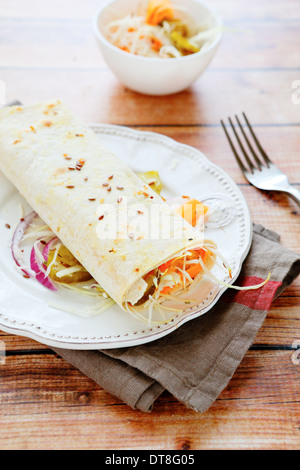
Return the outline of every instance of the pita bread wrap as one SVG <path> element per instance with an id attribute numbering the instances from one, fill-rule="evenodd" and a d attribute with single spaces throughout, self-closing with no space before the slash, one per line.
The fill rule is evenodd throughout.
<path id="1" fill-rule="evenodd" d="M 201 273 L 194 278 L 186 276 L 178 268 L 176 280 L 165 279 L 162 285 L 163 277 L 177 259 L 201 260 L 209 270 L 215 259 L 207 249 L 203 257 L 203 235 L 172 210 L 170 206 L 105 145 L 93 131 L 57 99 L 33 105 L 8 107 L 0 110 L 0 168 L 36 212 L 91 275 L 121 308 L 126 309 L 135 305 L 144 310 L 149 307 L 149 296 L 161 302 L 163 293 L 174 292 L 179 296 L 183 286 L 191 285 L 201 279 Z"/>

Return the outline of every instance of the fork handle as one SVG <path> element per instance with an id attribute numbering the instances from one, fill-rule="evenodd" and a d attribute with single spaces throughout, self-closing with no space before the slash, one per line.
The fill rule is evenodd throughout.
<path id="1" fill-rule="evenodd" d="M 289 185 L 289 187 L 284 191 L 288 194 L 297 202 L 300 207 L 300 191 L 296 188 L 291 185 Z"/>

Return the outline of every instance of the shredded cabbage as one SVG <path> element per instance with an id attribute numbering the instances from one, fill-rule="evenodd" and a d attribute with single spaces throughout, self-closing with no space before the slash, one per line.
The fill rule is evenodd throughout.
<path id="1" fill-rule="evenodd" d="M 174 290 L 171 294 L 162 292 L 164 287 L 168 286 L 172 287 L 177 286 L 178 277 L 174 279 L 174 273 L 161 276 L 158 284 L 158 288 L 155 291 L 142 306 L 137 306 L 125 304 L 126 310 L 136 318 L 146 321 L 150 324 L 164 324 L 170 322 L 174 317 L 169 319 L 165 319 L 164 313 L 169 311 L 178 314 L 183 312 L 184 308 L 180 309 L 172 308 L 164 304 L 165 301 L 169 300 L 179 304 L 183 304 L 191 306 L 191 304 L 197 305 L 197 300 L 191 298 L 183 297 L 184 292 L 191 294 L 197 287 L 205 274 L 211 280 L 218 285 L 237 290 L 244 291 L 258 289 L 262 287 L 269 281 L 271 273 L 269 273 L 266 279 L 261 283 L 251 286 L 246 286 L 242 287 L 231 284 L 231 269 L 224 257 L 217 251 L 215 244 L 211 241 L 207 241 L 202 248 L 211 254 L 208 256 L 212 256 L 216 262 L 217 257 L 220 257 L 229 276 L 228 282 L 217 278 L 206 265 L 200 255 L 198 259 L 186 260 L 188 252 L 184 253 L 183 258 L 183 268 L 176 267 L 176 269 L 183 274 L 183 280 L 180 287 Z M 186 271 L 187 267 L 193 264 L 199 264 L 202 268 L 199 274 L 193 280 Z M 163 316 L 163 321 L 156 321 L 152 320 L 154 310 Z M 144 310 L 148 311 L 148 315 L 143 315 Z"/>
<path id="2" fill-rule="evenodd" d="M 202 246 L 194 249 L 186 249 L 177 256 L 156 268 L 143 278 L 148 285 L 141 302 L 133 305 L 129 302 L 124 302 L 124 309 L 137 319 L 152 325 L 166 324 L 171 321 L 179 314 L 184 312 L 184 305 L 197 305 L 197 299 L 190 298 L 205 275 L 217 285 L 242 291 L 258 289 L 264 286 L 270 278 L 271 272 L 264 281 L 256 285 L 241 287 L 231 284 L 232 275 L 230 266 L 224 256 L 218 251 L 215 243 L 211 240 L 205 240 Z M 22 242 L 31 238 L 36 238 L 33 244 L 33 248 L 36 258 L 40 264 L 48 265 L 44 277 L 51 277 L 51 270 L 55 266 L 55 279 L 51 278 L 57 285 L 83 295 L 94 297 L 97 301 L 96 305 L 79 311 L 70 307 L 66 309 L 59 306 L 55 308 L 87 316 L 103 312 L 115 303 L 101 287 L 89 274 L 85 269 L 64 246 L 47 225 L 38 224 L 29 226 L 26 232 L 22 233 Z M 219 279 L 210 269 L 221 260 L 220 267 L 226 270 L 229 279 Z M 154 172 L 148 172 L 145 176 L 155 183 L 157 192 L 161 190 L 159 175 Z M 79 281 L 75 274 L 82 271 L 89 275 L 88 281 L 81 276 Z M 183 306 L 178 308 L 170 307 L 166 301 L 170 301 Z M 160 320 L 154 319 L 154 312 L 158 312 Z M 170 313 L 174 315 L 169 319 Z M 51 257 L 48 255 L 51 250 Z"/>
<path id="3" fill-rule="evenodd" d="M 83 271 L 84 269 L 82 265 L 77 265 L 79 266 L 72 266 L 68 268 L 64 269 L 61 270 L 56 273 L 56 275 L 58 278 L 62 278 L 62 277 L 70 275 L 76 272 Z"/>

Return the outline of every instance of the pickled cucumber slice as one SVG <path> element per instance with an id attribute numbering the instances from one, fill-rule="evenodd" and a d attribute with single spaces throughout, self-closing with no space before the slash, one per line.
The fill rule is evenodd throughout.
<path id="1" fill-rule="evenodd" d="M 170 33 L 170 37 L 175 47 L 181 52 L 186 55 L 198 52 L 200 49 L 196 47 L 189 42 L 187 38 L 183 37 L 178 31 L 173 31 Z"/>
<path id="2" fill-rule="evenodd" d="M 92 279 L 92 277 L 65 246 L 61 245 L 59 249 L 57 255 L 55 262 L 52 265 L 50 270 L 49 277 L 54 281 L 68 284 L 82 282 L 87 281 Z M 47 267 L 50 266 L 54 258 L 55 253 L 55 249 L 50 250 L 47 262 Z"/>
<path id="3" fill-rule="evenodd" d="M 162 187 L 162 185 L 159 174 L 157 171 L 147 171 L 149 172 L 140 173 L 139 176 L 143 181 L 147 184 L 158 194 L 160 194 Z"/>

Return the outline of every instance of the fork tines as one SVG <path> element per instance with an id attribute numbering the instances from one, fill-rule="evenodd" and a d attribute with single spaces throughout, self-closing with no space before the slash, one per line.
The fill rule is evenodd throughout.
<path id="1" fill-rule="evenodd" d="M 231 117 L 228 117 L 229 124 L 232 129 L 241 151 L 247 163 L 248 169 L 245 165 L 241 159 L 236 149 L 225 125 L 222 119 L 221 123 L 228 140 L 231 148 L 238 163 L 242 172 L 245 173 L 249 172 L 253 173 L 256 169 L 261 170 L 263 166 L 270 166 L 271 162 L 267 155 L 263 149 L 250 124 L 248 119 L 244 113 L 242 113 L 246 124 L 245 126 L 242 125 L 240 120 L 236 114 L 235 117 L 237 125 L 235 126 L 232 121 Z M 254 147 L 246 133 L 244 127 L 247 127 L 256 148 L 254 150 Z M 240 130 L 244 143 L 242 141 L 237 131 L 236 127 Z M 245 143 L 248 148 L 248 153 L 245 147 Z M 257 155 L 260 154 L 261 158 Z M 253 160 L 251 157 L 252 154 Z"/>

